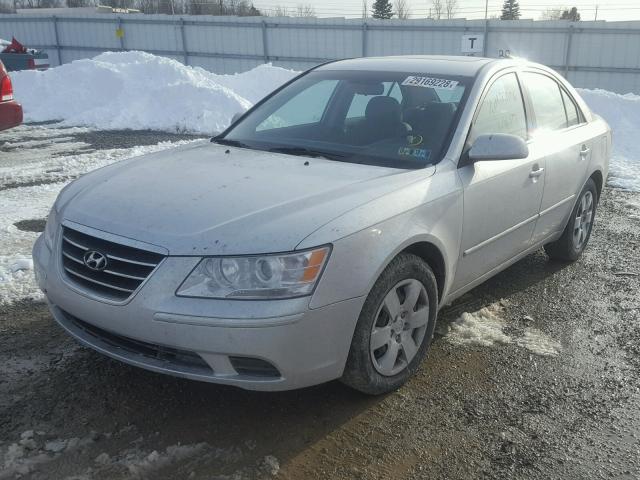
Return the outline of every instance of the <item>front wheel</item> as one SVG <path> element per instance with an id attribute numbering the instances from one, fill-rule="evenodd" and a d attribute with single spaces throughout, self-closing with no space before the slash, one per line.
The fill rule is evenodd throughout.
<path id="1" fill-rule="evenodd" d="M 412 254 L 401 254 L 392 261 L 379 277 L 366 300 L 357 323 L 342 381 L 351 387 L 365 393 L 375 395 L 385 393 L 396 389 L 403 385 L 416 370 L 425 356 L 432 338 L 436 322 L 438 301 L 436 280 L 430 267 L 420 258 Z"/>
<path id="2" fill-rule="evenodd" d="M 556 241 L 548 244 L 544 247 L 546 252 L 551 259 L 566 262 L 572 262 L 577 260 L 585 249 L 590 237 L 592 231 L 598 199 L 597 189 L 594 181 L 590 178 L 585 185 L 578 199 L 563 233 L 561 237 Z"/>

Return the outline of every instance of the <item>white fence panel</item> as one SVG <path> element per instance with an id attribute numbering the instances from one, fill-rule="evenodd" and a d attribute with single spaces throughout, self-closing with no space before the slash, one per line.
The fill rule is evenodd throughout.
<path id="1" fill-rule="evenodd" d="M 300 70 L 328 60 L 364 56 L 414 54 L 461 54 L 462 35 L 484 37 L 483 54 L 492 57 L 507 55 L 520 56 L 551 66 L 563 74 L 577 87 L 602 88 L 623 93 L 632 92 L 640 93 L 640 22 L 602 22 L 466 20 L 431 20 L 423 19 L 401 20 L 240 17 L 99 14 L 78 16 L 70 8 L 64 15 L 44 16 L 34 14 L 0 15 L 0 38 L 10 38 L 14 36 L 27 45 L 46 50 L 52 65 L 90 57 L 104 51 L 142 50 L 177 59 L 189 65 L 199 66 L 218 73 L 232 73 L 245 71 L 265 62 Z"/>

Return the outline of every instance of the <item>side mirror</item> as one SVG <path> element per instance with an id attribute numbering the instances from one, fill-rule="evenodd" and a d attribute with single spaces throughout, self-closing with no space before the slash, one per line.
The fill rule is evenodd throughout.
<path id="1" fill-rule="evenodd" d="M 470 162 L 493 160 L 506 160 L 527 158 L 529 154 L 528 146 L 524 140 L 518 136 L 507 134 L 490 134 L 479 136 L 473 143 L 468 155 Z"/>
<path id="2" fill-rule="evenodd" d="M 233 115 L 230 123 L 231 125 L 235 123 L 244 113 L 245 112 L 238 112 Z"/>

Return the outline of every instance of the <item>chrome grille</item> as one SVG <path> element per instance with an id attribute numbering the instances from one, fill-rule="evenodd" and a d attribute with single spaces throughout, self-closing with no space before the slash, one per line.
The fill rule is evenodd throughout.
<path id="1" fill-rule="evenodd" d="M 81 287 L 113 301 L 123 301 L 130 297 L 147 278 L 165 256 L 160 254 L 100 239 L 67 227 L 63 227 L 62 250 L 62 264 L 69 280 Z M 95 270 L 88 267 L 84 260 L 85 254 L 93 251 L 98 252 L 107 258 L 107 266 L 102 270 Z"/>

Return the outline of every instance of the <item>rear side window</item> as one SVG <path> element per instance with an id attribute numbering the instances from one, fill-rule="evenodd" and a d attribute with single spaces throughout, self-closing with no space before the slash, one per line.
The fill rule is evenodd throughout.
<path id="1" fill-rule="evenodd" d="M 564 90 L 561 90 L 562 96 L 564 103 L 567 116 L 567 126 L 579 125 L 580 119 L 577 107 L 575 103 Z"/>
<path id="2" fill-rule="evenodd" d="M 562 129 L 567 126 L 567 118 L 562 97 L 560 88 L 556 81 L 545 75 L 528 72 L 522 74 L 524 83 L 529 93 L 536 121 L 536 130 L 541 131 L 552 131 Z"/>
<path id="3" fill-rule="evenodd" d="M 473 142 L 479 135 L 502 133 L 516 135 L 526 140 L 527 134 L 526 119 L 523 101 L 519 84 L 515 73 L 509 73 L 497 79 L 490 87 L 481 104 L 472 129 L 470 141 Z"/>

